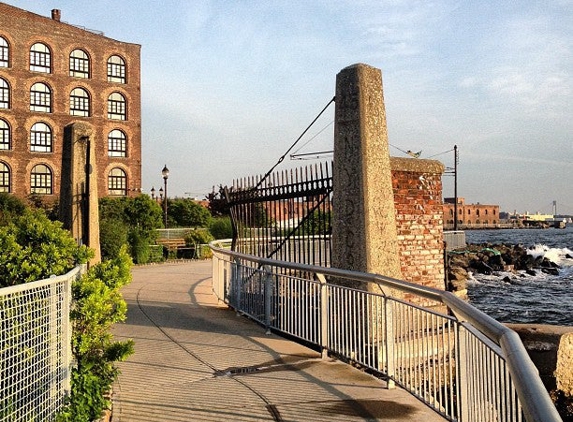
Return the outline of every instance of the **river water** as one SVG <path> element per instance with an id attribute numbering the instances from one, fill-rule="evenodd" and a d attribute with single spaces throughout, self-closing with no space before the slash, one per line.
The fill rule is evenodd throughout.
<path id="1" fill-rule="evenodd" d="M 529 253 L 536 256 L 541 255 L 560 265 L 559 276 L 553 276 L 537 271 L 537 275 L 529 276 L 521 272 L 517 274 L 501 272 L 490 275 L 473 274 L 468 283 L 468 294 L 472 305 L 501 322 L 547 324 L 573 326 L 573 259 L 567 256 L 573 257 L 573 226 L 569 225 L 566 229 L 511 229 L 466 231 L 466 242 L 471 244 L 492 243 L 520 244 L 531 249 Z M 503 280 L 507 276 L 511 277 L 511 283 Z"/>

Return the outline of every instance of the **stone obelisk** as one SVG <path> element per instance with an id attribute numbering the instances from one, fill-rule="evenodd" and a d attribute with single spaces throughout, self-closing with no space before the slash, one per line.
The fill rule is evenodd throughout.
<path id="1" fill-rule="evenodd" d="M 60 195 L 60 219 L 63 223 L 65 228 L 69 229 L 78 243 L 86 245 L 94 250 L 94 258 L 90 261 L 90 265 L 100 262 L 101 258 L 99 234 L 99 217 L 97 179 L 97 170 L 95 158 L 94 137 L 92 127 L 83 123 L 73 123 L 65 128 L 62 162 L 62 169 Z"/>
<path id="2" fill-rule="evenodd" d="M 340 71 L 336 79 L 336 91 L 333 190 L 333 244 L 332 267 L 374 273 L 402 279 L 396 226 L 394 200 L 381 72 L 379 69 L 363 64 L 355 64 Z"/>

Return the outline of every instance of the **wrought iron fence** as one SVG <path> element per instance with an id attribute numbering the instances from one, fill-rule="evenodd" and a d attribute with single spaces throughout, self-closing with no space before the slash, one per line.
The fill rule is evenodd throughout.
<path id="1" fill-rule="evenodd" d="M 330 265 L 331 250 L 330 248 L 332 187 L 331 164 L 324 163 L 311 166 L 270 174 L 266 177 L 252 177 L 234 181 L 232 188 L 225 189 L 225 194 L 230 210 L 234 234 L 232 249 L 238 251 L 263 257 L 317 265 Z"/>
<path id="2" fill-rule="evenodd" d="M 54 420 L 70 390 L 71 352 L 71 328 L 69 319 L 71 298 L 71 284 L 80 274 L 83 268 L 78 267 L 64 275 L 44 280 L 0 289 L 0 422 L 39 421 Z"/>
<path id="3" fill-rule="evenodd" d="M 320 348 L 324 355 L 330 353 L 376 372 L 387 379 L 389 384 L 397 383 L 448 419 L 454 421 L 548 422 L 561 420 L 542 383 L 535 368 L 516 333 L 449 293 L 382 276 L 262 258 L 232 251 L 221 243 L 213 244 L 213 288 L 218 297 L 234 308 L 273 330 L 284 333 Z M 391 294 L 396 291 L 419 296 L 447 308 L 447 312 L 442 313 L 407 302 Z M 376 285 L 380 293 L 350 288 L 337 283 L 342 280 Z"/>

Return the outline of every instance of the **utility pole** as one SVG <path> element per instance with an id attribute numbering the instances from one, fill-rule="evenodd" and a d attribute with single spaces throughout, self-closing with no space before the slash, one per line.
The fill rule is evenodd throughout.
<path id="1" fill-rule="evenodd" d="M 458 158 L 458 154 L 457 145 L 454 145 L 454 228 L 453 226 L 454 231 L 456 231 L 458 227 L 458 204 L 457 183 L 457 172 Z"/>

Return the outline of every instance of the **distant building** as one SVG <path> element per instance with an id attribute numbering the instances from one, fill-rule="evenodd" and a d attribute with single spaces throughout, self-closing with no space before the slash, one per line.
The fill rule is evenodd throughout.
<path id="1" fill-rule="evenodd" d="M 140 45 L 116 41 L 96 32 L 61 22 L 59 9 L 52 10 L 51 19 L 0 2 L 0 191 L 23 197 L 36 194 L 49 202 L 59 198 L 60 189 L 64 128 L 79 121 L 93 128 L 98 176 L 98 196 L 120 196 L 133 195 L 141 190 L 141 142 Z"/>
<path id="2" fill-rule="evenodd" d="M 466 204 L 464 198 L 458 197 L 457 210 L 458 229 L 485 228 L 494 228 L 499 226 L 499 205 Z M 444 228 L 448 229 L 452 229 L 454 225 L 454 218 L 455 198 L 444 198 L 443 210 L 444 214 Z"/>

